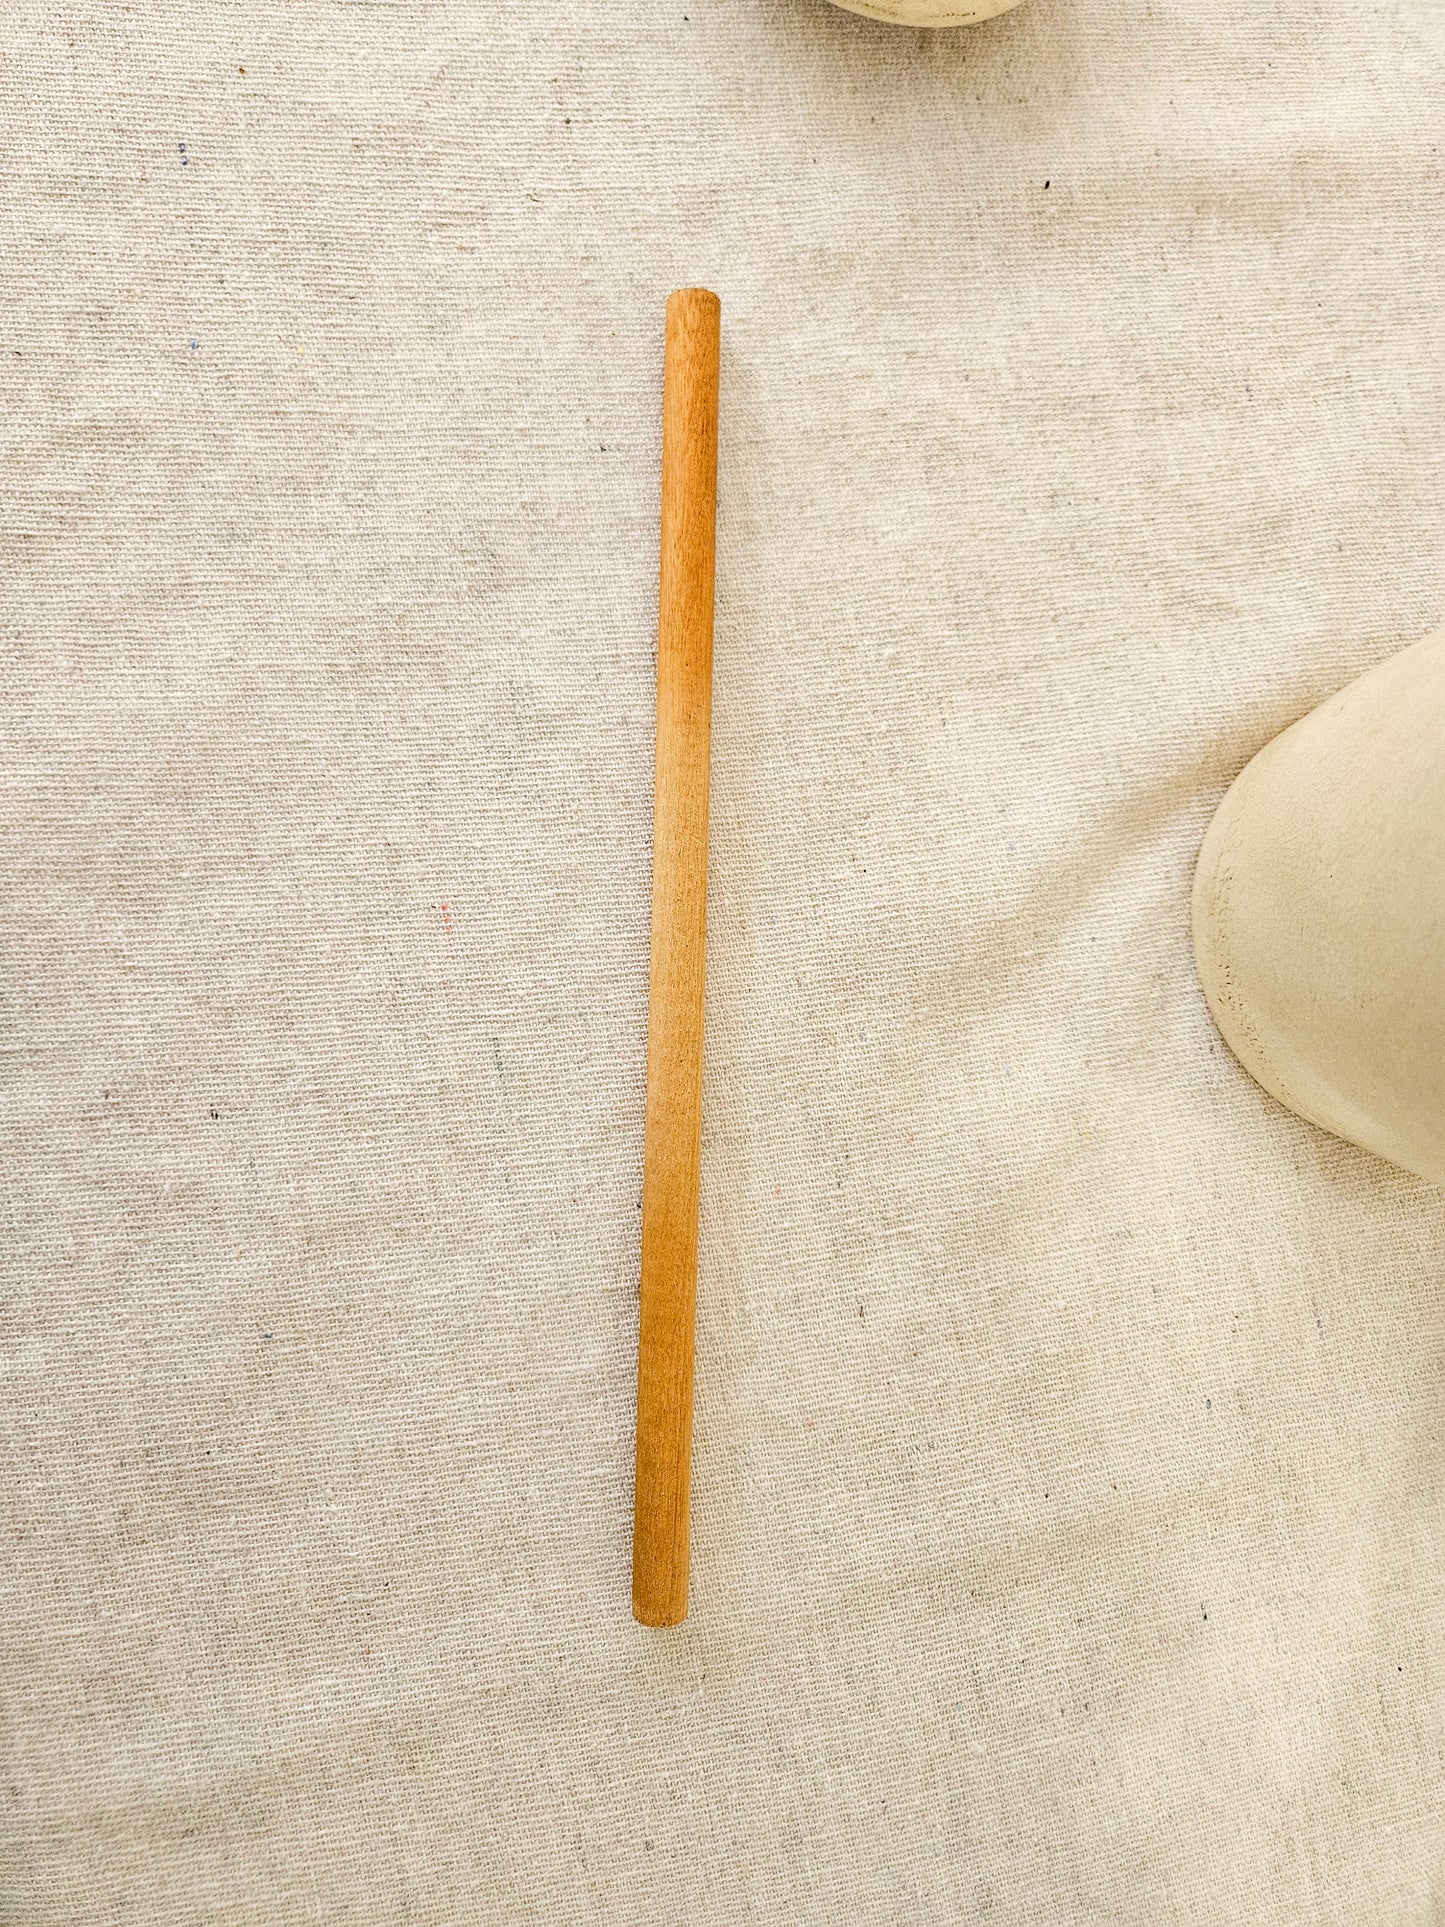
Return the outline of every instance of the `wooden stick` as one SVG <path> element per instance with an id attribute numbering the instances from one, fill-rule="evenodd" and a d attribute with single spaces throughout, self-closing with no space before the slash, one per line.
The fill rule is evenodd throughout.
<path id="1" fill-rule="evenodd" d="M 633 1579 L 633 1616 L 647 1626 L 671 1626 L 686 1618 L 688 1590 L 689 1519 L 700 1147 L 713 620 L 720 302 L 704 289 L 673 292 L 667 304 L 663 407 L 661 541 L 650 995 L 643 1194 Z"/>

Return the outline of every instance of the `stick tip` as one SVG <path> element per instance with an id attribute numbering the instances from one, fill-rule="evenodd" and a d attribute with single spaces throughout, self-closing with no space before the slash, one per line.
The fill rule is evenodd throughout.
<path id="1" fill-rule="evenodd" d="M 659 1606 L 653 1602 L 643 1602 L 634 1597 L 632 1605 L 632 1616 L 637 1623 L 650 1629 L 665 1629 L 681 1625 L 688 1616 L 685 1603 L 680 1609 L 669 1606 Z"/>
<path id="2" fill-rule="evenodd" d="M 660 1561 L 649 1553 L 645 1540 L 642 1547 L 635 1546 L 631 1605 L 633 1618 L 640 1624 L 652 1628 L 665 1628 L 680 1625 L 688 1615 L 688 1590 L 687 1550 L 685 1544 L 678 1559 L 674 1548 L 673 1556 Z"/>
<path id="3" fill-rule="evenodd" d="M 667 305 L 669 312 L 677 308 L 686 308 L 720 314 L 721 301 L 717 294 L 705 288 L 693 286 L 675 289 L 669 297 Z"/>

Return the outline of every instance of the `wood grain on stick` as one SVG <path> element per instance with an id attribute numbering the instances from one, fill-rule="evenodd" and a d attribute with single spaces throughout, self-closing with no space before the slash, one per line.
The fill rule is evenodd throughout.
<path id="1" fill-rule="evenodd" d="M 700 1161 L 713 624 L 720 302 L 705 289 L 675 291 L 667 303 L 663 406 L 661 537 L 650 991 L 643 1197 L 632 1613 L 644 1625 L 680 1624 L 687 1612 L 695 1303 Z"/>

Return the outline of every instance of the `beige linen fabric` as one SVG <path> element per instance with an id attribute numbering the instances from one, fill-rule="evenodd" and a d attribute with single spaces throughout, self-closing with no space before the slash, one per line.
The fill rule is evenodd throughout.
<path id="1" fill-rule="evenodd" d="M 1441 1379 L 1445 1197 L 1277 1109 L 1218 1043 L 1192 975 L 1188 907 L 1193 854 L 1226 782 L 1273 732 L 1440 615 L 1444 65 L 1438 9 L 1406 0 L 1033 0 L 983 28 L 929 37 L 800 0 L 71 6 L 16 0 L 3 46 L 8 1190 L 3 1920 L 29 1927 L 212 1923 L 1421 1923 L 1445 1921 Z M 672 1635 L 634 1627 L 626 1600 L 645 1000 L 661 314 L 668 289 L 694 279 L 719 289 L 725 316 L 712 904 L 692 1619 Z"/>

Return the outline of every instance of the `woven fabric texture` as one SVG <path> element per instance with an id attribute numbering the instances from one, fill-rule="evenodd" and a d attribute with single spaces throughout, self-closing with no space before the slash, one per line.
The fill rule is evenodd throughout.
<path id="1" fill-rule="evenodd" d="M 19 1927 L 1009 1922 L 1044 1927 L 1445 1922 L 1445 1196 L 1275 1107 L 1216 1039 L 1191 966 L 1188 885 L 1201 834 L 1228 781 L 1272 734 L 1442 613 L 1445 16 L 1433 0 L 1033 0 L 979 28 L 928 35 L 805 0 L 233 1 L 217 7 L 11 0 L 0 70 L 4 568 L 7 1295 L 0 1918 Z M 691 1619 L 671 1634 L 631 1623 L 628 1582 L 648 917 L 662 308 L 671 287 L 698 281 L 724 300 L 711 923 Z"/>

